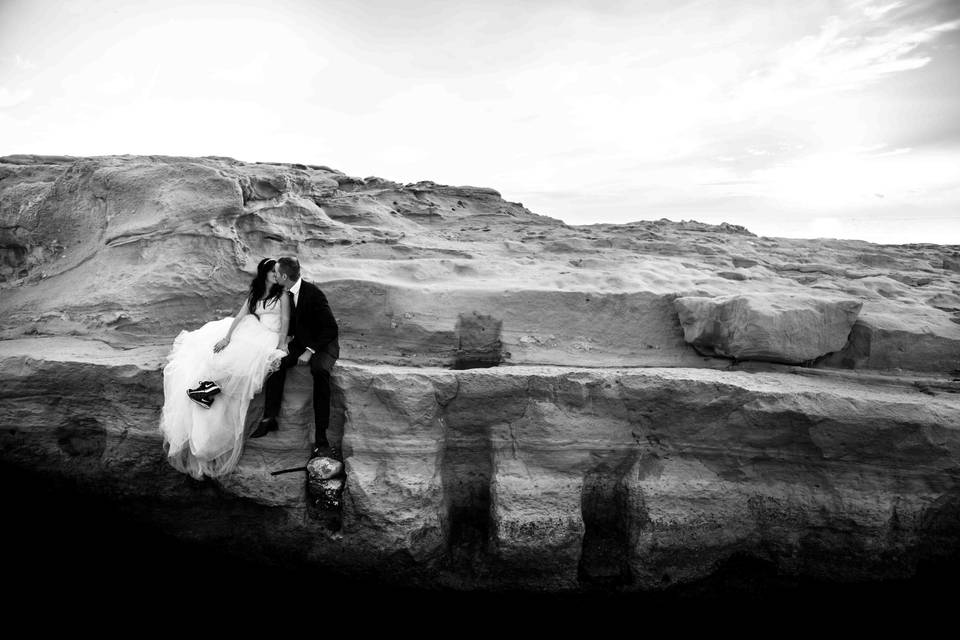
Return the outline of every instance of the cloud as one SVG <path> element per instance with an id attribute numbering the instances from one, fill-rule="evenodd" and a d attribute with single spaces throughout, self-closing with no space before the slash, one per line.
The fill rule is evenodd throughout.
<path id="1" fill-rule="evenodd" d="M 904 2 L 894 2 L 889 4 L 877 6 L 878 5 L 869 5 L 863 8 L 863 12 L 869 19 L 874 20 L 881 18 L 890 11 L 900 8 L 904 6 Z"/>
<path id="2" fill-rule="evenodd" d="M 0 65 L 11 65 L 14 69 L 26 71 L 31 71 L 36 69 L 38 65 L 18 54 L 11 56 L 0 56 Z"/>
<path id="3" fill-rule="evenodd" d="M 32 96 L 33 92 L 30 88 L 11 89 L 6 87 L 0 87 L 0 108 L 9 108 L 25 102 Z"/>
<path id="4" fill-rule="evenodd" d="M 756 72 L 741 90 L 741 99 L 763 106 L 774 106 L 832 92 L 857 90 L 881 80 L 888 74 L 919 69 L 931 61 L 931 56 L 923 52 L 923 46 L 929 44 L 942 34 L 958 27 L 958 22 L 917 24 L 893 19 L 898 5 L 890 5 L 884 13 L 892 12 L 887 20 L 862 21 L 851 15 L 831 16 L 824 21 L 817 34 L 803 37 L 782 47 L 773 53 L 772 61 L 767 67 Z"/>
<path id="5" fill-rule="evenodd" d="M 25 3 L 2 64 L 0 107 L 31 101 L 0 146 L 81 155 L 124 152 L 217 155 L 326 164 L 350 173 L 493 187 L 539 212 L 576 222 L 680 215 L 698 217 L 736 213 L 749 201 L 771 221 L 792 214 L 839 220 L 838 205 L 871 207 L 923 197 L 939 208 L 948 196 L 931 194 L 957 184 L 955 147 L 942 157 L 928 156 L 931 139 L 943 150 L 956 140 L 943 133 L 958 120 L 959 99 L 943 69 L 958 59 L 942 44 L 960 28 L 955 0 L 822 0 L 806 3 L 710 0 L 591 4 L 567 0 L 517 8 L 501 0 L 481 4 L 433 0 L 414 3 L 283 0 L 268 10 L 256 3 L 101 0 L 101 11 L 46 14 Z"/>

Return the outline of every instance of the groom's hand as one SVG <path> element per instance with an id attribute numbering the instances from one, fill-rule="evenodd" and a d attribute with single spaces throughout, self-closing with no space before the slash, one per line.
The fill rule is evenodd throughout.
<path id="1" fill-rule="evenodd" d="M 299 364 L 308 364 L 312 358 L 313 354 L 310 350 L 306 350 L 299 356 L 298 361 Z"/>

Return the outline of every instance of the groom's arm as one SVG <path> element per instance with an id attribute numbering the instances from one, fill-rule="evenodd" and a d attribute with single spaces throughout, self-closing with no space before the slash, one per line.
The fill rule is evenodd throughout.
<path id="1" fill-rule="evenodd" d="M 311 321 L 308 335 L 303 337 L 302 344 L 315 353 L 324 351 L 329 344 L 338 337 L 338 326 L 325 296 L 321 291 L 317 290 L 315 295 L 311 296 L 309 317 Z"/>

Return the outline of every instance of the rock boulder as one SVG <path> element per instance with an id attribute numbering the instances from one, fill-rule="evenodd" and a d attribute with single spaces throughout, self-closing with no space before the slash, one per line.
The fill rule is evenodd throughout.
<path id="1" fill-rule="evenodd" d="M 674 302 L 686 341 L 702 353 L 741 360 L 754 360 L 794 364 L 812 361 L 826 354 L 841 350 L 845 345 L 862 306 L 862 302 L 851 300 L 831 300 L 802 296 L 770 295 L 751 294 L 711 298 L 701 297 L 681 297 Z"/>

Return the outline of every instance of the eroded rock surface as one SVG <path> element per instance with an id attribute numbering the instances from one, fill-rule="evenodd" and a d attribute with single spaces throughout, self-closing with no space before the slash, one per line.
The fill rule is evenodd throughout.
<path id="1" fill-rule="evenodd" d="M 959 248 L 928 245 L 882 246 L 859 241 L 762 239 L 737 226 L 665 221 L 573 227 L 532 212 L 489 189 L 353 178 L 328 167 L 240 162 L 226 158 L 14 156 L 0 159 L 0 454 L 3 463 L 70 480 L 178 536 L 231 546 L 242 553 L 338 568 L 350 576 L 429 586 L 574 590 L 602 588 L 655 590 L 704 578 L 732 557 L 757 558 L 787 575 L 817 575 L 841 580 L 909 576 L 921 561 L 960 556 L 960 394 L 960 272 L 954 267 Z M 295 368 L 288 378 L 278 432 L 248 442 L 238 470 L 223 480 L 196 482 L 166 464 L 157 427 L 162 400 L 161 367 L 177 332 L 235 313 L 260 257 L 299 254 L 306 278 L 322 286 L 340 323 L 342 358 L 334 371 L 331 441 L 342 450 L 344 475 L 324 480 L 325 510 L 310 501 L 306 469 L 313 429 L 309 373 Z M 260 397 L 251 404 L 248 427 L 259 417 Z"/>
<path id="2" fill-rule="evenodd" d="M 794 364 L 812 361 L 827 354 L 841 350 L 847 344 L 850 333 L 862 305 L 860 301 L 820 299 L 802 296 L 774 295 L 739 295 L 712 298 L 696 297 L 679 297 L 675 303 L 686 340 L 701 353 L 742 360 L 754 360 Z"/>
<path id="3" fill-rule="evenodd" d="M 738 226 L 661 221 L 575 227 L 534 213 L 488 189 L 353 178 L 326 167 L 238 162 L 227 158 L 116 157 L 80 158 L 18 156 L 0 160 L 0 337 L 76 335 L 124 348 L 168 344 L 179 330 L 234 313 L 260 257 L 292 253 L 300 255 L 307 277 L 322 285 L 344 330 L 341 342 L 351 361 L 420 366 L 540 364 L 571 366 L 702 366 L 707 363 L 685 340 L 673 302 L 680 297 L 777 296 L 861 302 L 859 321 L 871 337 L 870 357 L 862 357 L 863 342 L 825 366 L 948 372 L 960 366 L 960 311 L 951 303 L 960 285 L 960 273 L 951 268 L 957 248 L 932 245 L 883 246 L 857 241 L 811 241 L 756 237 Z"/>
<path id="4" fill-rule="evenodd" d="M 222 495 L 237 497 L 246 535 L 304 561 L 381 575 L 399 570 L 391 579 L 425 584 L 480 588 L 576 589 L 602 587 L 656 589 L 701 578 L 734 554 L 748 554 L 775 564 L 782 572 L 847 580 L 910 575 L 918 562 L 955 547 L 960 500 L 959 384 L 924 389 L 895 379 L 880 384 L 839 374 L 803 375 L 803 368 L 753 373 L 684 368 L 602 369 L 519 367 L 465 370 L 346 364 L 335 368 L 334 438 L 342 444 L 346 475 L 336 533 L 305 502 L 305 473 L 271 476 L 269 472 L 305 464 L 310 426 L 297 418 L 299 396 L 309 388 L 309 375 L 294 369 L 279 433 L 249 442 L 236 475 L 215 482 Z M 96 490 L 155 507 L 144 516 L 181 535 L 204 538 L 214 533 L 183 515 L 197 483 L 164 463 L 154 423 L 163 396 L 155 348 L 121 352 L 73 338 L 0 341 L 0 372 L 5 380 L 0 409 L 9 419 L 0 436 L 3 460 L 74 478 Z M 342 478 L 321 489 L 338 499 Z M 69 403 L 44 400 L 57 392 L 68 393 Z"/>

